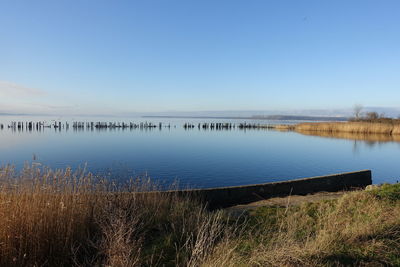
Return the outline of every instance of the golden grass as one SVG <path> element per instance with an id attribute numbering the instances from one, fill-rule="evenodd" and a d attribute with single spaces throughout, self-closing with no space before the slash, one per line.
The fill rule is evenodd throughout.
<path id="1" fill-rule="evenodd" d="M 400 185 L 388 186 L 383 190 L 378 189 L 348 193 L 339 199 L 286 207 L 261 207 L 248 216 L 240 217 L 241 221 L 228 220 L 222 211 L 210 212 L 204 206 L 193 199 L 168 192 L 146 192 L 159 189 L 147 179 L 133 180 L 123 186 L 99 179 L 82 171 L 73 172 L 69 169 L 54 171 L 27 165 L 22 172 L 17 172 L 11 167 L 0 168 L 0 266 L 292 266 L 346 266 L 350 265 L 381 266 L 400 266 Z"/>
<path id="2" fill-rule="evenodd" d="M 302 123 L 295 125 L 294 130 L 301 132 L 311 131 L 324 132 L 341 132 L 363 134 L 380 134 L 395 135 L 400 134 L 400 125 L 398 124 L 385 123 L 365 122 L 322 122 L 318 123 Z"/>
<path id="3" fill-rule="evenodd" d="M 11 166 L 0 169 L 0 266 L 144 266 L 198 266 L 213 248 L 214 244 L 221 239 L 226 228 L 222 227 L 221 212 L 208 213 L 200 203 L 186 197 L 180 197 L 172 193 L 136 193 L 157 189 L 147 180 L 135 180 L 123 186 L 97 179 L 92 175 L 83 171 L 73 172 L 69 169 L 54 171 L 27 165 L 22 172 L 16 172 Z"/>

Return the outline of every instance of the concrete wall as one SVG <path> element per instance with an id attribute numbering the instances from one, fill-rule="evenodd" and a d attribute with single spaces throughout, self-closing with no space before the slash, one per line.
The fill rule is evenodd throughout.
<path id="1" fill-rule="evenodd" d="M 197 198 L 199 198 L 207 202 L 210 208 L 219 208 L 248 203 L 274 197 L 278 197 L 292 195 L 304 195 L 321 191 L 332 192 L 347 190 L 366 187 L 368 185 L 372 184 L 371 170 L 364 170 L 361 171 L 337 174 L 301 179 L 278 182 L 262 184 L 229 187 L 206 189 L 199 189 L 179 191 L 179 194 L 185 195 L 188 194 Z"/>

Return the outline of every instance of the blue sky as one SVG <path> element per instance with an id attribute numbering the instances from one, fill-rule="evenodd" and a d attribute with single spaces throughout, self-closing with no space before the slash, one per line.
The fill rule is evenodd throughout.
<path id="1" fill-rule="evenodd" d="M 0 0 L 0 112 L 19 112 L 61 114 L 117 114 L 137 112 L 228 110 L 273 110 L 350 108 L 357 103 L 365 106 L 400 107 L 400 1 L 349 1 L 304 1 L 300 0 L 286 1 L 238 1 L 234 0 L 218 1 L 177 1 L 171 0 L 149 1 L 105 1 L 101 0 L 69 1 L 39 1 Z"/>

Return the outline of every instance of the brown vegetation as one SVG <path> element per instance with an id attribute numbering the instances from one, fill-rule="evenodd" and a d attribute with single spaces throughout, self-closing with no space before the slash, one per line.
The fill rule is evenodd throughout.
<path id="1" fill-rule="evenodd" d="M 400 265 L 400 186 L 396 185 L 345 194 L 338 199 L 298 205 L 260 207 L 236 220 L 229 220 L 222 211 L 209 212 L 199 203 L 188 197 L 180 197 L 173 193 L 163 192 L 142 193 L 159 189 L 146 179 L 134 180 L 123 186 L 101 180 L 83 171 L 73 172 L 69 169 L 54 171 L 48 169 L 29 166 L 19 173 L 10 167 L 0 168 L 0 266 L 289 266 Z"/>
<path id="2" fill-rule="evenodd" d="M 394 119 L 396 118 L 391 118 L 387 117 L 383 114 L 379 114 L 376 112 L 365 112 L 362 117 L 359 113 L 359 115 L 354 115 L 356 116 L 352 118 L 348 121 L 357 122 L 366 122 L 377 123 L 396 124 L 400 124 L 400 118 Z"/>
<path id="3" fill-rule="evenodd" d="M 355 106 L 355 117 L 346 122 L 321 122 L 301 123 L 293 125 L 274 125 L 270 128 L 281 131 L 294 131 L 306 134 L 309 132 L 316 132 L 333 134 L 337 135 L 341 133 L 348 134 L 355 134 L 360 135 L 355 139 L 359 139 L 361 135 L 400 135 L 400 119 L 388 118 L 375 112 L 368 112 L 361 116 L 361 106 Z M 341 138 L 348 138 L 346 137 L 338 137 Z"/>
<path id="4" fill-rule="evenodd" d="M 301 132 L 313 131 L 318 132 L 329 132 L 333 133 L 338 132 L 354 133 L 359 134 L 377 134 L 396 135 L 400 134 L 400 124 L 391 123 L 369 122 L 322 122 L 318 123 L 302 123 L 295 125 L 294 130 Z"/>
<path id="5" fill-rule="evenodd" d="M 186 197 L 179 197 L 171 193 L 135 193 L 157 189 L 147 180 L 135 180 L 124 186 L 108 183 L 82 171 L 73 173 L 70 169 L 54 171 L 47 169 L 27 166 L 20 174 L 10 167 L 0 168 L 0 266 L 105 266 L 155 266 L 159 265 L 170 266 L 197 266 L 204 260 L 216 242 L 222 239 L 224 229 L 220 212 L 208 213 L 201 204 Z"/>

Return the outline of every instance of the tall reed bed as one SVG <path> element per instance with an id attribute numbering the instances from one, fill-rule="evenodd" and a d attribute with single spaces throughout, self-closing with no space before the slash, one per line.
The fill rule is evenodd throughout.
<path id="1" fill-rule="evenodd" d="M 300 132 L 312 131 L 327 132 L 344 132 L 362 134 L 377 134 L 400 135 L 400 124 L 385 123 L 373 122 L 322 122 L 320 123 L 301 123 L 296 125 L 294 129 Z"/>
<path id="2" fill-rule="evenodd" d="M 208 212 L 203 205 L 188 197 L 179 197 L 173 193 L 161 192 L 145 193 L 159 189 L 147 179 L 136 179 L 122 185 L 97 178 L 81 169 L 74 172 L 70 169 L 60 170 L 53 170 L 36 166 L 27 166 L 21 171 L 17 171 L 11 166 L 0 168 L 0 266 L 199 266 L 213 249 L 215 244 L 223 239 L 226 229 L 221 212 Z"/>

